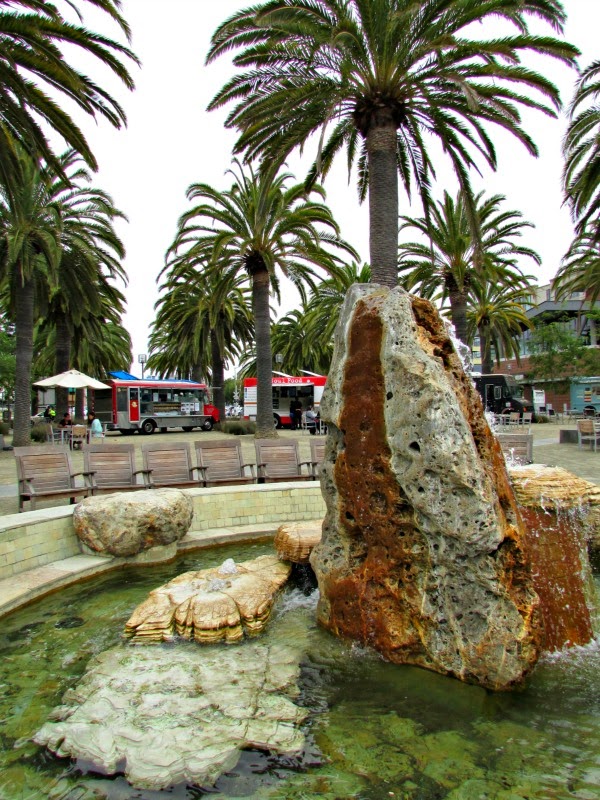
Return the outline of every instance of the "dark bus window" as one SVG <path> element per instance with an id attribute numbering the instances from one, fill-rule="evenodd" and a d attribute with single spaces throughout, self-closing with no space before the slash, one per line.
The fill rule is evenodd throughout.
<path id="1" fill-rule="evenodd" d="M 126 412 L 128 411 L 128 396 L 126 388 L 117 388 L 117 411 Z"/>

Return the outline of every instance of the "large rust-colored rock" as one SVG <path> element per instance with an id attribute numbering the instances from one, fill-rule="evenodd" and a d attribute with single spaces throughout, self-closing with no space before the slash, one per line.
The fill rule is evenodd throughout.
<path id="1" fill-rule="evenodd" d="M 598 512 L 600 508 L 600 487 L 577 477 L 564 469 L 539 465 L 511 467 L 509 473 L 528 530 L 527 545 L 535 588 L 540 598 L 545 630 L 544 649 L 559 650 L 567 646 L 587 644 L 594 638 L 598 605 L 587 549 L 587 538 L 598 534 Z"/>
<path id="2" fill-rule="evenodd" d="M 322 520 L 283 523 L 278 529 L 274 539 L 274 545 L 280 559 L 299 564 L 308 564 L 311 552 L 321 539 L 322 533 Z"/>
<path id="3" fill-rule="evenodd" d="M 156 589 L 136 608 L 125 626 L 125 635 L 135 643 L 148 643 L 172 640 L 175 635 L 201 643 L 212 643 L 220 641 L 235 642 L 247 635 L 259 633 L 268 622 L 275 597 L 288 579 L 291 567 L 274 556 L 266 555 L 236 565 L 230 558 L 218 568 L 183 573 L 163 586 Z"/>
<path id="4" fill-rule="evenodd" d="M 392 662 L 415 664 L 495 689 L 507 689 L 519 683 L 537 661 L 543 640 L 542 620 L 525 549 L 525 533 L 498 444 L 485 421 L 481 402 L 453 347 L 445 327 L 432 304 L 401 291 L 372 286 L 353 286 L 348 294 L 337 329 L 333 362 L 320 411 L 329 428 L 322 484 L 327 509 L 322 540 L 310 557 L 320 588 L 318 620 L 335 633 L 374 647 Z"/>

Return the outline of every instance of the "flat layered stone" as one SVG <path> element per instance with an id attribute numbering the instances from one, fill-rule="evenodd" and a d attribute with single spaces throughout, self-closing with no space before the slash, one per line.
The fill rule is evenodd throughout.
<path id="1" fill-rule="evenodd" d="M 278 527 L 274 541 L 275 549 L 280 559 L 299 564 L 308 564 L 311 552 L 321 539 L 322 533 L 322 519 L 310 521 L 286 523 Z"/>
<path id="2" fill-rule="evenodd" d="M 48 722 L 35 735 L 34 742 L 47 747 L 58 756 L 83 760 L 97 771 L 112 774 L 122 773 L 134 787 L 157 790 L 185 782 L 202 786 L 211 786 L 221 774 L 235 768 L 241 749 L 252 747 L 283 754 L 298 754 L 305 740 L 298 726 L 306 716 L 305 710 L 296 704 L 299 658 L 304 639 L 300 633 L 294 645 L 286 647 L 255 641 L 233 648 L 199 648 L 185 644 L 148 648 L 115 647 L 95 658 L 77 687 L 68 691 Z"/>
<path id="3" fill-rule="evenodd" d="M 463 369 L 444 324 L 432 304 L 403 292 L 373 285 L 352 287 L 347 295 L 336 332 L 333 361 L 321 407 L 321 416 L 328 426 L 328 458 L 320 478 L 327 509 L 322 540 L 310 557 L 320 588 L 319 622 L 335 633 L 374 647 L 391 661 L 418 665 L 494 689 L 506 689 L 519 684 L 537 661 L 543 642 L 542 619 L 526 551 L 526 533 L 508 478 L 501 450 L 485 419 L 480 398 Z"/>
<path id="4" fill-rule="evenodd" d="M 155 547 L 169 545 L 182 539 L 189 530 L 193 515 L 193 500 L 181 490 L 166 488 L 161 489 L 100 495 L 86 498 L 75 507 L 73 514 L 73 522 L 76 534 L 83 544 L 95 552 L 123 557 L 132 556 Z"/>
<path id="5" fill-rule="evenodd" d="M 259 634 L 268 622 L 276 596 L 286 583 L 292 566 L 273 555 L 266 555 L 236 565 L 230 558 L 219 567 L 183 573 L 163 586 L 156 589 L 136 608 L 125 626 L 125 635 L 135 643 L 150 643 L 173 640 L 175 635 L 201 643 L 235 642 L 247 635 Z"/>

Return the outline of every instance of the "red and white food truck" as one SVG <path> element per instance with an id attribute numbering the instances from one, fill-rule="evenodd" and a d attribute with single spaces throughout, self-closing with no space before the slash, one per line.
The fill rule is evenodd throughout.
<path id="1" fill-rule="evenodd" d="M 302 376 L 292 376 L 274 372 L 272 383 L 274 420 L 277 428 L 291 426 L 290 405 L 291 401 L 297 399 L 302 403 L 303 412 L 312 404 L 315 412 L 319 411 L 320 404 L 327 377 L 322 375 L 307 373 Z M 255 419 L 257 406 L 257 377 L 243 379 L 244 396 L 243 415 L 245 419 Z"/>
<path id="2" fill-rule="evenodd" d="M 152 434 L 157 428 L 163 431 L 177 427 L 189 432 L 195 428 L 209 431 L 219 420 L 219 413 L 216 407 L 212 405 L 206 384 L 185 380 L 147 378 L 139 379 L 125 372 L 114 372 L 105 383 L 111 388 L 95 390 L 94 397 L 94 411 L 107 430 L 118 430 L 124 434 L 138 431 L 145 434 Z"/>

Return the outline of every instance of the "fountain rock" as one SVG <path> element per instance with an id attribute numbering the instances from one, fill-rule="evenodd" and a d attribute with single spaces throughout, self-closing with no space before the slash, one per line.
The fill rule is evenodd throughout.
<path id="1" fill-rule="evenodd" d="M 415 664 L 494 689 L 507 689 L 519 683 L 537 661 L 543 639 L 542 619 L 525 549 L 525 531 L 507 475 L 501 451 L 485 419 L 482 404 L 451 343 L 445 327 L 432 304 L 398 289 L 356 285 L 349 291 L 337 326 L 333 361 L 320 411 L 329 428 L 322 482 L 327 511 L 321 541 L 310 557 L 320 588 L 318 621 L 337 634 L 370 645 L 392 662 Z"/>
<path id="2" fill-rule="evenodd" d="M 83 543 L 94 551 L 115 556 L 133 556 L 154 547 L 175 543 L 184 537 L 189 529 L 193 515 L 192 499 L 180 490 L 167 488 L 129 493 L 120 493 L 86 498 L 77 505 L 73 513 L 73 520 L 76 534 Z"/>
<path id="3" fill-rule="evenodd" d="M 251 635 L 260 633 L 268 622 L 275 598 L 289 577 L 291 566 L 272 555 L 266 555 L 236 565 L 229 559 L 221 567 L 183 573 L 163 586 L 156 589 L 136 608 L 125 627 L 125 635 L 135 643 L 149 643 L 172 640 L 175 635 L 201 643 L 234 642 L 244 638 L 244 633 Z"/>
<path id="4" fill-rule="evenodd" d="M 275 548 L 280 559 L 298 564 L 308 564 L 311 552 L 321 539 L 322 533 L 322 520 L 287 523 L 282 524 L 277 530 L 274 541 Z"/>
<path id="5" fill-rule="evenodd" d="M 541 465 L 509 467 L 510 479 L 529 532 L 527 542 L 535 588 L 540 598 L 545 630 L 544 650 L 558 650 L 571 645 L 585 645 L 593 639 L 597 628 L 598 602 L 587 550 L 587 540 L 592 544 L 600 539 L 600 487 L 584 480 L 563 469 Z"/>
<path id="6" fill-rule="evenodd" d="M 124 772 L 126 778 L 135 787 L 157 790 L 182 782 L 205 786 L 212 785 L 222 773 L 235 768 L 241 749 L 253 747 L 285 754 L 297 754 L 303 747 L 303 736 L 297 727 L 307 713 L 292 701 L 297 695 L 300 647 L 304 644 L 303 634 L 298 630 L 294 646 L 267 645 L 259 641 L 247 643 L 243 648 L 199 648 L 188 646 L 149 648 L 114 647 L 95 658 L 78 686 L 68 691 L 48 722 L 35 734 L 34 741 L 49 748 L 59 756 L 82 759 L 98 771 L 112 774 Z"/>

